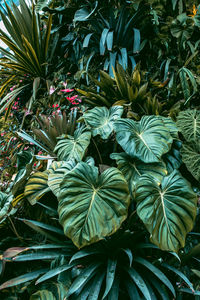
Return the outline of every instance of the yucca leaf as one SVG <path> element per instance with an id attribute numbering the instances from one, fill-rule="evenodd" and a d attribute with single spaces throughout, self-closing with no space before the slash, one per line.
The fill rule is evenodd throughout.
<path id="1" fill-rule="evenodd" d="M 62 255 L 66 256 L 64 255 L 66 254 L 61 251 L 53 252 L 54 251 L 50 252 L 51 251 L 47 252 L 43 251 L 44 252 L 39 252 L 27 254 L 19 255 L 13 258 L 13 261 L 26 261 L 43 260 L 52 260 L 61 256 Z M 68 255 L 69 257 L 69 254 Z"/>
<path id="2" fill-rule="evenodd" d="M 32 220 L 18 218 L 18 220 L 21 220 L 22 221 L 27 225 L 31 227 L 34 226 L 34 228 L 41 228 L 54 233 L 58 234 L 62 236 L 64 235 L 62 230 L 54 226 L 50 225 L 40 222 Z"/>
<path id="3" fill-rule="evenodd" d="M 132 251 L 129 249 L 122 249 L 124 248 L 120 249 L 126 254 L 129 260 L 129 267 L 133 266 L 132 265 L 133 259 Z"/>
<path id="4" fill-rule="evenodd" d="M 162 266 L 171 271 L 180 277 L 189 287 L 193 293 L 195 292 L 193 286 L 193 285 L 187 277 L 180 271 L 176 268 L 166 263 L 162 263 Z"/>
<path id="5" fill-rule="evenodd" d="M 175 290 L 173 286 L 169 280 L 168 279 L 163 272 L 162 272 L 156 267 L 145 259 L 141 257 L 137 257 L 133 260 L 135 261 L 140 264 L 141 264 L 148 269 L 161 281 L 168 287 L 174 296 L 176 295 Z"/>
<path id="6" fill-rule="evenodd" d="M 140 31 L 138 29 L 134 28 L 133 31 L 134 29 L 134 38 L 133 49 L 133 53 L 138 53 L 140 50 Z"/>
<path id="7" fill-rule="evenodd" d="M 146 300 L 151 300 L 151 296 L 149 291 L 143 279 L 140 275 L 135 269 L 131 268 L 130 267 L 127 271 L 130 276 L 130 277 L 135 283 L 140 290 L 144 296 Z"/>
<path id="8" fill-rule="evenodd" d="M 107 266 L 106 282 L 106 286 L 105 291 L 103 295 L 102 299 L 105 299 L 106 295 L 107 296 L 111 289 L 115 278 L 115 273 L 117 264 L 117 260 L 113 259 L 108 259 Z"/>
<path id="9" fill-rule="evenodd" d="M 72 257 L 69 263 L 71 264 L 73 261 L 78 260 L 82 258 L 84 258 L 91 255 L 100 254 L 101 252 L 100 250 L 96 249 L 95 250 L 91 249 L 85 249 L 80 251 L 79 250 L 76 254 L 75 253 Z"/>
<path id="10" fill-rule="evenodd" d="M 130 299 L 131 300 L 141 300 L 141 298 L 135 285 L 129 278 L 127 278 L 124 280 L 126 288 L 128 292 Z"/>
<path id="11" fill-rule="evenodd" d="M 74 293 L 80 288 L 84 286 L 92 276 L 96 273 L 98 269 L 101 264 L 102 263 L 93 263 L 95 264 L 91 264 L 83 270 L 83 272 L 75 279 L 70 287 L 70 288 L 67 295 L 68 297 Z"/>
<path id="12" fill-rule="evenodd" d="M 104 279 L 105 275 L 105 272 L 100 272 L 94 277 L 92 286 L 91 287 L 89 295 L 87 299 L 90 300 L 98 300 L 99 298 L 99 294 L 101 289 L 102 283 Z"/>
<path id="13" fill-rule="evenodd" d="M 10 287 L 18 285 L 35 279 L 40 275 L 48 271 L 48 269 L 41 269 L 39 270 L 27 273 L 23 275 L 19 276 L 7 281 L 0 285 L 0 290 Z"/>
<path id="14" fill-rule="evenodd" d="M 38 284 L 51 278 L 57 275 L 62 273 L 63 272 L 71 269 L 74 265 L 73 265 L 65 264 L 67 265 L 63 265 L 53 269 L 49 271 L 44 275 L 39 278 L 36 282 L 36 284 Z"/>

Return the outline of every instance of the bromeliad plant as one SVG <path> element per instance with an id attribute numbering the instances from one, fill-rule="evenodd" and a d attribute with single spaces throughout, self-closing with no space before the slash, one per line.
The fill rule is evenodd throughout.
<path id="1" fill-rule="evenodd" d="M 85 124 L 83 127 L 76 129 L 72 135 L 67 134 L 59 137 L 54 151 L 57 155 L 57 161 L 55 160 L 46 171 L 32 174 L 25 187 L 24 194 L 31 204 L 37 204 L 39 199 L 44 199 L 49 193 L 53 193 L 58 202 L 57 212 L 59 222 L 63 229 L 64 234 L 80 251 L 63 265 L 53 268 L 37 280 L 37 284 L 68 270 L 71 278 L 67 295 L 70 299 L 120 299 L 124 297 L 132 299 L 137 296 L 137 299 L 159 299 L 158 293 L 163 290 L 162 295 L 175 295 L 175 290 L 172 284 L 162 271 L 164 267 L 179 275 L 188 287 L 193 290 L 192 285 L 182 273 L 169 264 L 157 262 L 154 256 L 147 258 L 145 251 L 135 250 L 155 246 L 146 244 L 139 245 L 148 239 L 148 231 L 150 241 L 160 249 L 177 253 L 185 244 L 186 235 L 193 228 L 197 209 L 197 198 L 190 185 L 178 170 L 179 164 L 170 169 L 165 165 L 166 157 L 172 150 L 173 142 L 178 141 L 178 129 L 172 119 L 159 116 L 143 116 L 140 121 L 123 118 L 123 106 L 114 106 L 109 109 L 105 107 L 97 107 L 83 113 L 79 120 Z M 107 157 L 102 159 L 100 147 L 109 147 Z M 35 229 L 39 225 L 33 221 L 26 221 Z M 152 272 L 153 276 L 147 276 L 145 272 L 147 269 Z M 20 258 L 16 256 L 15 260 L 25 259 L 26 254 Z M 5 282 L 1 288 L 8 286 Z M 48 203 L 43 202 L 47 208 Z M 47 228 L 43 223 L 42 228 Z"/>

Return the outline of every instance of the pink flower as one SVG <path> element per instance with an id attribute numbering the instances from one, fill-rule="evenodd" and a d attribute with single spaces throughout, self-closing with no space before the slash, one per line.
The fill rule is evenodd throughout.
<path id="1" fill-rule="evenodd" d="M 51 86 L 50 85 L 50 89 L 49 93 L 50 95 L 54 93 L 55 91 L 55 87 Z"/>
<path id="2" fill-rule="evenodd" d="M 59 107 L 59 104 L 56 104 L 55 106 L 56 108 Z"/>
<path id="3" fill-rule="evenodd" d="M 23 80 L 18 81 L 21 83 Z"/>
<path id="4" fill-rule="evenodd" d="M 74 91 L 74 89 L 62 89 L 61 92 L 67 92 L 68 93 Z"/>

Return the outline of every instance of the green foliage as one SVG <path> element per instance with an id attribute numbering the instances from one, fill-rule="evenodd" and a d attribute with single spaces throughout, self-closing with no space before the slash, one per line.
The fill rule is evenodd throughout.
<path id="1" fill-rule="evenodd" d="M 0 224 L 10 215 L 12 208 L 12 203 L 11 205 L 13 198 L 14 197 L 10 194 L 7 194 L 2 192 L 0 192 Z"/>
<path id="2" fill-rule="evenodd" d="M 200 127 L 198 90 L 200 82 L 199 40 L 200 8 L 197 2 L 145 0 L 131 2 L 124 0 L 81 1 L 76 0 L 40 1 L 30 7 L 21 0 L 19 8 L 5 6 L 8 16 L 0 13 L 9 33 L 0 30 L 0 38 L 5 41 L 12 51 L 2 50 L 0 80 L 1 113 L 6 113 L 1 117 L 0 148 L 0 168 L 1 174 L 0 191 L 0 266 L 2 299 L 90 299 L 135 299 L 188 299 L 199 294 L 199 272 L 198 267 L 199 257 L 199 183 Z M 84 97 L 80 99 L 74 92 L 79 91 Z"/>
<path id="3" fill-rule="evenodd" d="M 34 77 L 33 78 L 46 76 L 47 72 L 47 65 L 46 67 L 47 59 L 47 54 L 49 43 L 51 26 L 52 20 L 52 16 L 50 16 L 47 22 L 47 28 L 45 34 L 41 34 L 40 27 L 41 25 L 39 16 L 35 12 L 35 10 L 28 6 L 24 0 L 20 0 L 20 9 L 13 3 L 12 11 L 6 3 L 6 7 L 8 18 L 8 20 L 1 11 L 1 17 L 4 24 L 9 34 L 8 36 L 3 30 L 0 30 L 0 38 L 9 48 L 14 53 L 10 53 L 10 52 L 1 48 L 2 53 L 5 55 L 4 59 L 5 62 L 0 63 L 3 67 L 23 75 L 27 73 Z"/>
<path id="4" fill-rule="evenodd" d="M 126 219 L 130 198 L 126 181 L 120 171 L 115 168 L 110 168 L 106 170 L 98 177 L 98 169 L 82 162 L 77 165 L 75 169 L 65 175 L 60 185 L 60 192 L 58 196 L 59 205 L 58 206 L 59 219 L 64 229 L 65 234 L 71 239 L 78 248 L 98 241 L 109 235 L 113 234 L 120 226 L 122 222 Z"/>
<path id="5" fill-rule="evenodd" d="M 150 177 L 145 174 L 138 183 L 135 198 L 137 202 L 137 213 L 144 223 L 151 235 L 151 241 L 161 248 L 159 249 L 177 252 L 180 248 L 184 247 L 186 234 L 191 231 L 196 214 L 196 209 L 197 197 L 185 179 L 176 171 L 174 171 L 168 176 L 164 177 L 160 184 L 160 185 Z"/>
<path id="6" fill-rule="evenodd" d="M 91 129 L 92 133 L 93 136 L 100 135 L 102 139 L 108 139 L 108 138 L 113 131 L 113 125 L 115 122 L 115 120 L 119 119 L 122 115 L 123 111 L 123 107 L 121 106 L 114 106 L 109 109 L 109 110 L 105 107 L 97 107 L 87 111 L 84 113 L 82 118 L 85 122 L 87 126 Z"/>
<path id="7" fill-rule="evenodd" d="M 172 141 L 173 141 L 170 132 L 159 117 L 151 116 L 144 116 L 139 123 L 135 121 L 127 119 L 120 119 L 115 122 L 114 126 L 116 133 L 116 139 L 117 141 L 129 156 L 136 157 L 141 160 L 147 163 L 159 162 L 162 155 L 169 151 Z"/>
<path id="8" fill-rule="evenodd" d="M 37 172 L 32 175 L 28 181 L 25 187 L 24 194 L 31 204 L 34 205 L 43 195 L 49 191 L 50 191 L 50 189 L 47 183 L 49 171 L 47 170 L 48 171 L 41 172 Z"/>
<path id="9" fill-rule="evenodd" d="M 76 129 L 75 133 L 74 131 L 74 136 L 69 135 L 58 137 L 58 141 L 54 150 L 60 160 L 66 160 L 74 159 L 78 161 L 82 160 L 83 157 L 85 153 L 90 142 L 91 134 L 92 133 L 88 131 L 84 131 L 81 129 Z"/>

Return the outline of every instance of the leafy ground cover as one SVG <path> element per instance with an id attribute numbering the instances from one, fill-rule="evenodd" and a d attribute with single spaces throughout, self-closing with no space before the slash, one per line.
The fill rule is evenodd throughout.
<path id="1" fill-rule="evenodd" d="M 137 300 L 200 299 L 200 222 L 199 218 L 200 176 L 200 114 L 199 105 L 200 65 L 199 56 L 200 4 L 196 1 L 119 0 L 85 1 L 71 0 L 26 2 L 19 0 L 19 6 L 10 3 L 1 8 L 1 19 L 8 32 L 0 31 L 0 39 L 7 47 L 1 48 L 0 71 L 0 234 L 0 298 L 4 299 L 101 300 L 133 299 Z"/>

